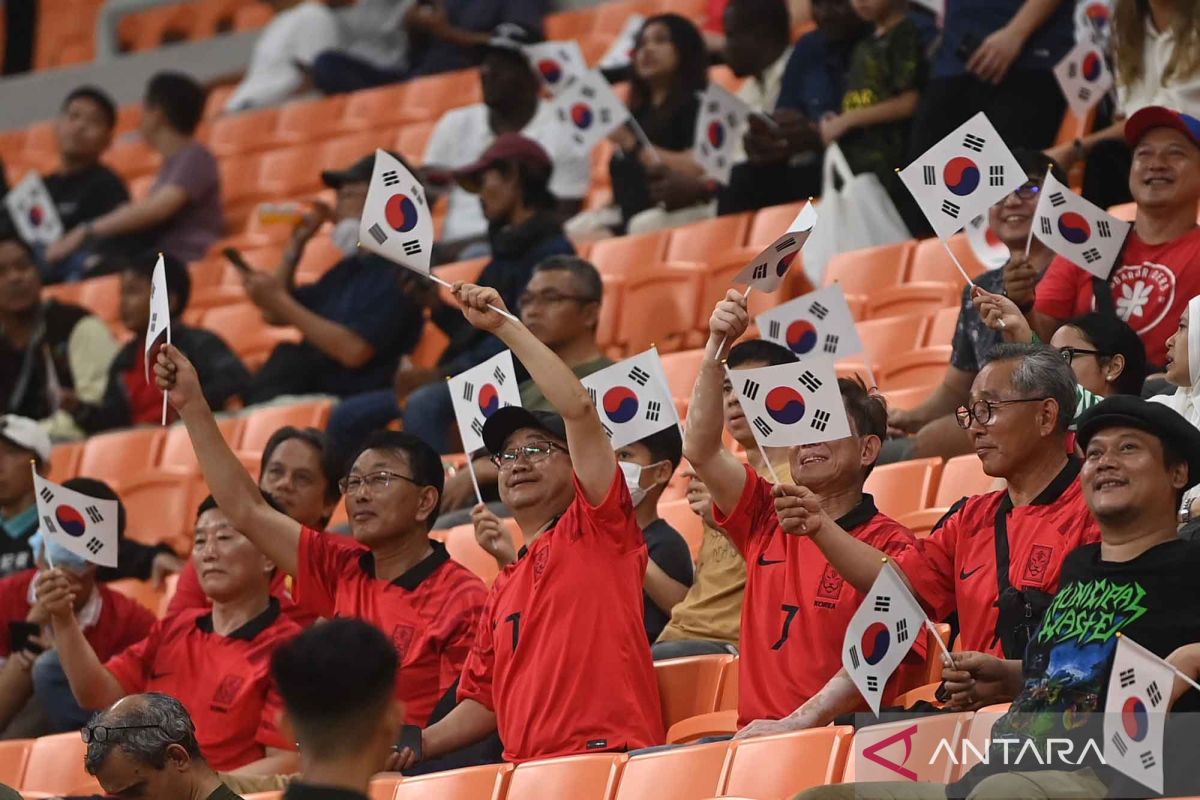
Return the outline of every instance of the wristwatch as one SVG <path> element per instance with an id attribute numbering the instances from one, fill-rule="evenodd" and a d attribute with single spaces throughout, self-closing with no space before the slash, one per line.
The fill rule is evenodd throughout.
<path id="1" fill-rule="evenodd" d="M 1193 518 L 1191 507 L 1191 501 L 1185 498 L 1181 504 L 1181 506 L 1178 512 L 1178 521 L 1180 526 L 1188 524 Z"/>

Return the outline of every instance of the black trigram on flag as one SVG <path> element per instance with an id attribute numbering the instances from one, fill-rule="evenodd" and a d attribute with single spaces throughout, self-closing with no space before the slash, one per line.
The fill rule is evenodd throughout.
<path id="1" fill-rule="evenodd" d="M 44 502 L 49 503 L 53 501 L 55 496 L 53 492 L 47 487 L 43 486 L 39 493 L 42 498 Z"/>
<path id="2" fill-rule="evenodd" d="M 400 175 L 394 170 L 388 170 L 381 175 L 385 186 L 390 187 L 397 185 L 400 181 Z"/>
<path id="3" fill-rule="evenodd" d="M 743 396 L 752 401 L 756 399 L 760 386 L 757 382 L 747 379 L 744 383 L 742 391 Z"/>
<path id="4" fill-rule="evenodd" d="M 778 339 L 781 332 L 781 323 L 777 320 L 770 320 L 768 324 L 768 337 L 772 339 Z"/>
<path id="5" fill-rule="evenodd" d="M 871 692 L 879 692 L 879 680 L 877 676 L 869 675 L 866 680 L 867 690 Z"/>
<path id="6" fill-rule="evenodd" d="M 936 171 L 934 167 L 930 165 L 924 165 L 922 171 L 923 181 L 925 185 L 930 186 L 936 185 Z"/>
<path id="7" fill-rule="evenodd" d="M 874 605 L 874 611 L 878 613 L 888 613 L 890 610 L 890 605 L 891 601 L 890 596 L 879 596 L 875 598 Z"/>
<path id="8" fill-rule="evenodd" d="M 808 309 L 808 313 L 822 321 L 827 317 L 830 310 L 819 302 L 813 302 Z"/>
<path id="9" fill-rule="evenodd" d="M 1147 688 L 1147 695 L 1150 702 L 1153 707 L 1157 707 L 1162 700 L 1162 694 L 1155 680 Z"/>
<path id="10" fill-rule="evenodd" d="M 849 654 L 853 669 L 856 669 L 860 666 L 860 661 L 856 645 L 852 645 L 849 650 Z"/>
<path id="11" fill-rule="evenodd" d="M 725 117 L 725 121 L 728 126 L 732 128 L 737 127 L 738 123 L 738 118 L 736 114 L 732 112 L 728 112 Z"/>
<path id="12" fill-rule="evenodd" d="M 1069 63 L 1067 73 L 1069 78 L 1076 78 L 1078 74 L 1078 66 L 1076 62 Z"/>
<path id="13" fill-rule="evenodd" d="M 1118 733 L 1113 734 L 1112 741 L 1115 748 L 1121 756 L 1125 756 L 1127 752 L 1128 748 L 1122 736 Z"/>
<path id="14" fill-rule="evenodd" d="M 595 89 L 591 86 L 587 85 L 580 90 L 580 94 L 590 99 L 594 99 L 596 95 Z"/>
<path id="15" fill-rule="evenodd" d="M 413 184 L 409 189 L 409 194 L 416 204 L 425 207 L 425 201 L 422 193 L 421 188 L 418 184 Z"/>
<path id="16" fill-rule="evenodd" d="M 104 546 L 102 541 L 96 537 L 92 537 L 85 546 L 87 550 L 94 555 L 98 553 Z"/>
<path id="17" fill-rule="evenodd" d="M 368 228 L 368 232 L 377 243 L 381 245 L 386 241 L 388 237 L 381 226 L 377 222 Z"/>
<path id="18" fill-rule="evenodd" d="M 611 439 L 612 435 L 612 430 L 606 425 L 602 423 L 602 427 L 607 437 Z"/>
<path id="19" fill-rule="evenodd" d="M 99 523 L 103 521 L 103 516 L 96 506 L 86 506 L 85 512 L 92 523 Z"/>
<path id="20" fill-rule="evenodd" d="M 634 366 L 628 374 L 629 379 L 637 383 L 641 386 L 645 386 L 651 377 L 649 373 L 637 366 Z"/>
<path id="21" fill-rule="evenodd" d="M 995 187 L 1004 185 L 1004 167 L 1001 165 L 991 165 L 989 168 L 989 186 Z"/>
<path id="22" fill-rule="evenodd" d="M 57 529 L 54 523 L 49 515 L 43 515 L 42 520 L 43 524 L 50 533 L 58 533 Z"/>
<path id="23" fill-rule="evenodd" d="M 806 370 L 798 379 L 799 383 L 810 391 L 815 392 L 824 384 L 810 371 Z"/>
<path id="24" fill-rule="evenodd" d="M 1081 254 L 1087 263 L 1091 264 L 1102 259 L 1102 257 L 1100 252 L 1095 248 L 1090 248 Z"/>
<path id="25" fill-rule="evenodd" d="M 482 436 L 482 431 L 483 425 L 479 419 L 473 419 L 470 427 L 473 433 L 477 436 Z"/>
<path id="26" fill-rule="evenodd" d="M 708 142 L 701 142 L 700 148 L 702 156 L 708 157 L 711 151 L 707 143 Z"/>
<path id="27" fill-rule="evenodd" d="M 1135 670 L 1132 668 L 1128 668 L 1119 673 L 1120 688 L 1126 688 L 1136 682 Z"/>
<path id="28" fill-rule="evenodd" d="M 1047 216 L 1043 216 L 1039 218 L 1040 231 L 1044 235 L 1051 235 L 1053 230 L 1051 221 Z"/>
<path id="29" fill-rule="evenodd" d="M 774 429 L 761 417 L 755 417 L 753 423 L 756 429 L 764 436 L 770 436 Z"/>
<path id="30" fill-rule="evenodd" d="M 766 263 L 756 265 L 752 273 L 752 279 L 756 280 L 760 280 L 766 277 L 768 273 L 768 267 Z"/>
<path id="31" fill-rule="evenodd" d="M 587 392 L 593 405 L 597 402 L 597 394 L 595 389 L 591 387 L 587 387 Z"/>
<path id="32" fill-rule="evenodd" d="M 653 401 L 648 401 L 645 417 L 648 421 L 655 422 L 659 420 L 661 409 L 661 403 L 651 400 Z"/>
<path id="33" fill-rule="evenodd" d="M 836 353 L 840 337 L 835 334 L 828 334 L 825 338 L 823 348 L 826 353 L 832 354 Z"/>
<path id="34" fill-rule="evenodd" d="M 1079 87 L 1077 93 L 1077 98 L 1083 101 L 1087 101 L 1090 99 L 1092 92 L 1088 87 Z"/>
<path id="35" fill-rule="evenodd" d="M 474 395 L 474 386 L 470 381 L 464 383 L 463 390 L 463 400 L 469 402 L 473 401 Z"/>
<path id="36" fill-rule="evenodd" d="M 941 207 L 941 211 L 952 218 L 957 220 L 961 210 L 960 206 L 948 200 L 943 200 Z"/>
<path id="37" fill-rule="evenodd" d="M 972 150 L 977 153 L 982 152 L 986 144 L 986 140 L 984 138 L 968 132 L 964 137 L 962 145 L 964 148 Z"/>
<path id="38" fill-rule="evenodd" d="M 1111 238 L 1111 228 L 1107 220 L 1096 220 L 1097 232 L 1101 238 Z"/>
<path id="39" fill-rule="evenodd" d="M 1057 191 L 1050 194 L 1048 197 L 1052 206 L 1057 208 L 1067 202 L 1065 196 L 1060 192 Z"/>
<path id="40" fill-rule="evenodd" d="M 909 637 L 907 625 L 907 619 L 901 618 L 896 625 L 896 629 L 897 643 L 904 643 Z"/>
<path id="41" fill-rule="evenodd" d="M 796 242 L 795 238 L 792 236 L 789 237 L 776 244 L 774 249 L 778 252 L 783 252 L 788 249 L 795 246 Z"/>
<path id="42" fill-rule="evenodd" d="M 493 371 L 493 377 L 501 386 L 505 383 L 507 376 L 503 369 L 498 364 Z"/>
<path id="43" fill-rule="evenodd" d="M 423 248 L 419 240 L 414 239 L 412 240 L 408 240 L 402 243 L 402 246 L 405 254 L 410 256 L 419 254 L 422 252 Z"/>
<path id="44" fill-rule="evenodd" d="M 599 110 L 598 116 L 602 124 L 608 124 L 611 119 L 611 110 L 606 107 L 601 107 Z"/>
<path id="45" fill-rule="evenodd" d="M 157 312 L 153 312 L 150 317 L 149 328 L 152 330 L 157 327 Z"/>
<path id="46" fill-rule="evenodd" d="M 715 100 L 710 100 L 706 106 L 706 112 L 711 115 L 715 115 L 719 112 L 720 108 L 720 104 Z"/>
<path id="47" fill-rule="evenodd" d="M 828 422 L 831 416 L 829 412 L 822 410 L 816 410 L 810 424 L 811 427 L 821 432 L 825 431 L 828 425 Z"/>
<path id="48" fill-rule="evenodd" d="M 1142 765 L 1144 769 L 1152 769 L 1156 764 L 1156 760 L 1153 752 L 1148 750 L 1140 754 L 1139 758 L 1140 758 Z"/>

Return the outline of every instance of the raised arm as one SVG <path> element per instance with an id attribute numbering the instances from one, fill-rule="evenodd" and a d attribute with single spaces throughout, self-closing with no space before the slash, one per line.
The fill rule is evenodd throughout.
<path id="1" fill-rule="evenodd" d="M 205 479 L 215 500 L 232 525 L 280 568 L 292 576 L 297 573 L 301 527 L 299 523 L 271 507 L 238 458 L 225 441 L 205 400 L 194 367 L 178 349 L 171 345 L 163 345 L 156 358 L 155 369 L 157 386 L 167 392 L 186 427 Z"/>
<path id="2" fill-rule="evenodd" d="M 596 408 L 589 395 L 570 368 L 520 322 L 500 314 L 488 305 L 503 308 L 503 301 L 495 289 L 458 282 L 454 286 L 453 292 L 463 308 L 464 317 L 475 327 L 490 332 L 502 340 L 525 367 L 548 401 L 564 420 L 571 460 L 580 485 L 589 503 L 597 506 L 607 495 L 616 474 L 617 462 L 611 443 L 601 424 Z"/>
<path id="3" fill-rule="evenodd" d="M 74 697 L 83 708 L 93 710 L 107 707 L 124 696 L 125 692 L 119 681 L 102 663 L 85 637 L 74 612 L 74 598 L 69 581 L 60 570 L 47 570 L 39 576 L 35 586 L 38 601 L 49 613 L 55 636 L 55 645 Z"/>
<path id="4" fill-rule="evenodd" d="M 745 297 L 732 288 L 723 300 L 717 304 L 710 319 L 710 334 L 689 408 L 688 419 L 684 437 L 684 456 L 708 489 L 713 501 L 719 509 L 729 512 L 736 506 L 745 486 L 746 476 L 744 466 L 722 444 L 725 369 L 724 361 L 732 345 L 745 331 L 749 323 Z"/>

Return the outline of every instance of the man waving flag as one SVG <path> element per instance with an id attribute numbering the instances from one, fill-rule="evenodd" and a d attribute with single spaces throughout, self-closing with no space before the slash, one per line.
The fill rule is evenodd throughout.
<path id="1" fill-rule="evenodd" d="M 64 487 L 37 474 L 35 469 L 34 479 L 39 527 L 45 536 L 81 558 L 101 566 L 113 568 L 118 567 L 118 501 L 98 499 Z"/>
<path id="2" fill-rule="evenodd" d="M 399 159 L 381 149 L 377 149 L 373 172 L 359 229 L 359 243 L 361 247 L 409 269 L 428 276 L 433 235 L 432 215 L 420 183 Z"/>
<path id="3" fill-rule="evenodd" d="M 1096 277 L 1107 280 L 1133 224 L 1119 220 L 1073 192 L 1048 172 L 1039 197 L 1031 233 L 1052 250 Z"/>
<path id="4" fill-rule="evenodd" d="M 150 364 L 158 347 L 162 344 L 171 342 L 169 300 L 167 289 L 163 256 L 160 254 L 152 274 L 151 291 L 149 302 L 150 312 L 144 344 L 144 368 L 148 381 Z"/>
<path id="5" fill-rule="evenodd" d="M 783 345 L 801 358 L 813 355 L 841 358 L 861 354 L 864 349 L 842 287 L 835 284 L 792 300 L 758 315 L 755 320 L 763 338 Z"/>
<path id="6" fill-rule="evenodd" d="M 759 447 L 783 447 L 829 441 L 851 436 L 850 429 L 832 360 L 814 356 L 797 363 L 750 369 L 741 369 L 728 374 Z"/>
<path id="7" fill-rule="evenodd" d="M 613 447 L 618 448 L 680 423 L 657 350 L 650 349 L 580 379 L 597 408 L 601 422 L 609 436 Z"/>
<path id="8" fill-rule="evenodd" d="M 926 615 L 889 561 L 884 566 L 847 627 L 843 647 L 843 666 L 877 716 L 887 681 L 906 656 L 927 623 Z"/>
<path id="9" fill-rule="evenodd" d="M 817 214 L 810 201 L 803 207 L 786 231 L 774 242 L 760 253 L 751 263 L 733 278 L 734 284 L 745 284 L 754 289 L 764 292 L 772 292 L 777 289 L 796 260 L 817 222 Z"/>
<path id="10" fill-rule="evenodd" d="M 476 366 L 450 378 L 448 384 L 465 453 L 469 454 L 485 446 L 482 436 L 483 425 L 498 409 L 507 406 L 522 406 L 511 351 L 505 350 Z"/>

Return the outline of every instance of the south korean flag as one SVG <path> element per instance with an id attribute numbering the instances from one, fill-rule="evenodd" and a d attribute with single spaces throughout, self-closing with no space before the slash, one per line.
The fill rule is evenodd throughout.
<path id="1" fill-rule="evenodd" d="M 811 203 L 806 203 L 791 224 L 786 232 L 754 258 L 749 265 L 736 275 L 732 281 L 736 284 L 745 284 L 762 292 L 772 292 L 777 289 L 796 260 L 817 222 L 817 214 Z"/>
<path id="2" fill-rule="evenodd" d="M 637 441 L 669 427 L 679 425 L 679 420 L 657 350 L 652 348 L 585 377 L 581 381 L 597 409 L 601 422 L 615 449 Z"/>
<path id="3" fill-rule="evenodd" d="M 755 320 L 761 335 L 766 339 L 781 344 L 803 359 L 813 355 L 838 359 L 864 353 L 864 348 L 841 286 L 836 284 L 792 300 L 758 315 Z"/>
<path id="4" fill-rule="evenodd" d="M 632 61 L 632 55 L 637 43 L 637 37 L 645 22 L 645 17 L 638 14 L 632 14 L 626 18 L 626 23 L 619 34 L 599 61 L 597 68 L 601 70 L 614 70 L 629 66 Z"/>
<path id="5" fill-rule="evenodd" d="M 987 214 L 982 214 L 971 220 L 965 227 L 965 231 L 969 244 L 976 259 L 989 270 L 1001 268 L 1007 263 L 1011 255 L 1009 250 L 990 227 Z"/>
<path id="6" fill-rule="evenodd" d="M 1094 43 L 1088 41 L 1077 44 L 1054 68 L 1054 74 L 1073 113 L 1082 119 L 1109 91 L 1113 85 L 1114 79 L 1104 57 L 1103 51 Z"/>
<path id="7" fill-rule="evenodd" d="M 39 175 L 35 172 L 29 172 L 26 177 L 6 194 L 4 200 L 6 208 L 21 238 L 31 246 L 47 246 L 59 240 L 64 235 L 64 229 L 55 204 Z"/>
<path id="8" fill-rule="evenodd" d="M 874 712 L 878 716 L 886 683 L 908 653 L 927 622 L 925 613 L 891 563 L 887 561 L 847 627 L 843 647 L 843 666 Z"/>
<path id="9" fill-rule="evenodd" d="M 1120 253 L 1132 223 L 1119 220 L 1073 192 L 1048 172 L 1043 184 L 1036 209 L 1032 233 L 1050 249 L 1098 278 L 1107 279 Z"/>
<path id="10" fill-rule="evenodd" d="M 695 128 L 693 156 L 706 174 L 723 184 L 728 184 L 733 165 L 733 160 L 748 123 L 750 108 L 743 100 L 715 83 L 710 82 L 705 90 L 699 94 L 700 110 Z"/>
<path id="11" fill-rule="evenodd" d="M 1112 10 L 1109 0 L 1081 0 L 1076 3 L 1074 16 L 1075 28 L 1075 41 L 1082 43 L 1091 43 L 1099 46 L 1107 52 L 1111 29 Z"/>
<path id="12" fill-rule="evenodd" d="M 432 215 L 420 183 L 399 160 L 377 148 L 373 172 L 359 229 L 359 243 L 361 247 L 418 273 L 429 276 L 430 252 L 434 237 Z"/>
<path id="13" fill-rule="evenodd" d="M 977 215 L 986 213 L 990 207 L 1026 182 L 1027 176 L 986 116 L 980 112 L 947 136 L 898 174 L 918 203 L 939 238 L 946 240 Z"/>
<path id="14" fill-rule="evenodd" d="M 34 480 L 39 527 L 45 536 L 81 558 L 104 567 L 114 568 L 118 566 L 118 501 L 98 499 L 64 487 L 35 473 Z"/>
<path id="15" fill-rule="evenodd" d="M 564 89 L 579 77 L 588 72 L 588 66 L 578 43 L 572 39 L 565 41 L 548 41 L 524 47 L 524 51 L 543 83 L 552 94 L 556 94 Z"/>
<path id="16" fill-rule="evenodd" d="M 606 137 L 630 118 L 627 108 L 617 97 L 609 84 L 598 71 L 588 71 L 575 80 L 554 98 L 553 105 L 556 137 L 562 137 L 578 150 L 589 152 Z"/>
<path id="17" fill-rule="evenodd" d="M 1119 635 L 1108 685 L 1104 718 L 1104 762 L 1159 793 L 1163 793 L 1163 747 L 1165 722 L 1175 677 L 1174 671 L 1160 658 L 1123 635 Z"/>
<path id="18" fill-rule="evenodd" d="M 502 407 L 522 405 L 511 351 L 505 350 L 484 362 L 449 379 L 448 385 L 465 453 L 470 453 L 486 446 L 482 438 L 483 427 L 489 417 Z"/>
<path id="19" fill-rule="evenodd" d="M 800 362 L 752 369 L 740 369 L 729 373 L 729 378 L 738 396 L 742 410 L 760 447 L 783 447 L 837 440 L 851 435 L 832 359 L 813 357 Z"/>

